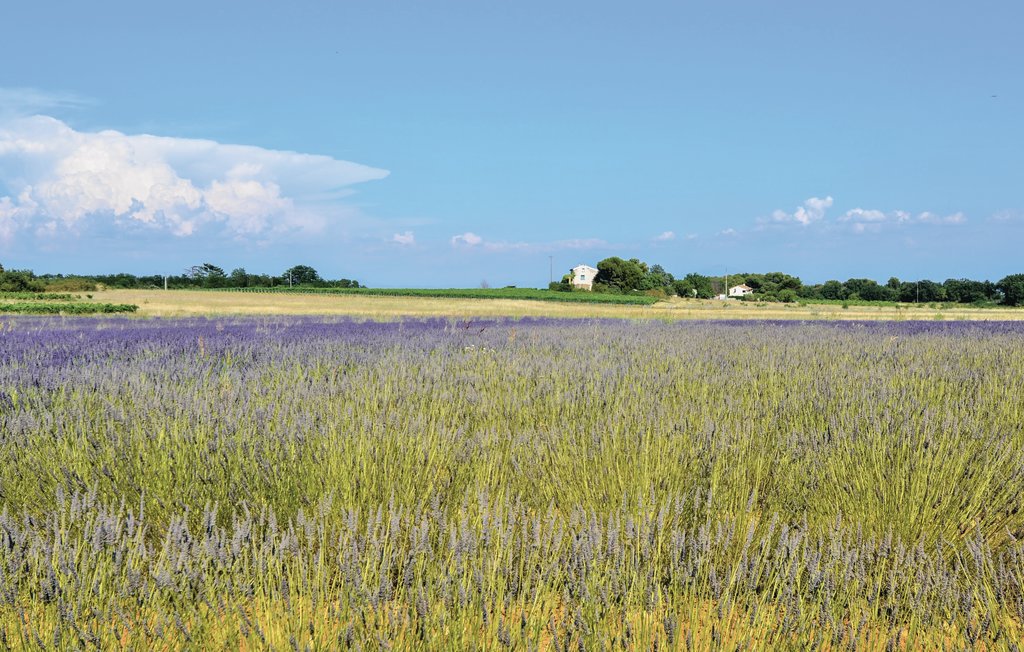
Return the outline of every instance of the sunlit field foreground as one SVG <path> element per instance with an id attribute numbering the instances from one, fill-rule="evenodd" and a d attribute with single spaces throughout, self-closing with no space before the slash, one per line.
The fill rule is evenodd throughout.
<path id="1" fill-rule="evenodd" d="M 953 321 L 958 320 L 1024 320 L 1024 308 L 976 308 L 965 306 L 943 308 L 938 304 L 904 304 L 899 307 L 852 305 L 845 309 L 840 305 L 808 305 L 728 301 L 671 299 L 649 306 L 609 305 L 502 299 L 464 299 L 310 294 L 306 295 L 266 294 L 177 290 L 109 290 L 95 295 L 107 302 L 139 305 L 139 316 L 311 315 L 341 315 L 377 319 L 394 319 L 407 316 L 430 317 L 551 317 L 651 319 L 667 320 L 692 319 L 903 320 Z"/>
<path id="2" fill-rule="evenodd" d="M 0 649 L 475 649 L 610 650 L 633 649 L 1015 649 L 1024 612 L 1024 323 L 856 322 L 821 323 L 491 319 L 359 321 L 319 317 L 186 319 L 6 317 L 0 326 Z"/>

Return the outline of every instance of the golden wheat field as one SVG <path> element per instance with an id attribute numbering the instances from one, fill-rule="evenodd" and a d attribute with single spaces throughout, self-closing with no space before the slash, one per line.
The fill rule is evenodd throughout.
<path id="1" fill-rule="evenodd" d="M 937 304 L 903 304 L 898 307 L 880 306 L 801 305 L 797 304 L 730 302 L 673 298 L 650 306 L 587 304 L 501 299 L 461 299 L 338 295 L 258 294 L 177 290 L 108 290 L 96 295 L 98 299 L 113 303 L 137 304 L 139 317 L 158 317 L 213 315 L 342 315 L 376 319 L 387 319 L 405 316 L 429 317 L 534 317 L 657 319 L 671 320 L 689 319 L 902 320 L 995 321 L 1024 319 L 1024 310 L 1012 308 L 941 307 Z"/>

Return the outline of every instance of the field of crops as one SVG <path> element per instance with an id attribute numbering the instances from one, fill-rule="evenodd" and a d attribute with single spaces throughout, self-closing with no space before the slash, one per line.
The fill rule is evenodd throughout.
<path id="1" fill-rule="evenodd" d="M 1024 609 L 1024 323 L 879 322 L 665 322 L 609 320 L 395 320 L 386 323 L 317 317 L 182 319 L 8 317 L 0 320 L 0 649 L 542 649 L 1017 649 Z"/>
<path id="2" fill-rule="evenodd" d="M 0 291 L 0 314 L 73 315 L 96 314 L 131 313 L 139 308 L 133 304 L 115 304 L 92 301 L 92 295 L 84 297 L 67 293 L 33 292 L 14 292 Z"/>

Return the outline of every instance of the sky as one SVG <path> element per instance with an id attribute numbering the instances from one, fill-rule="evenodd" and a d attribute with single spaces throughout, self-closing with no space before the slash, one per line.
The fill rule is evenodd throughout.
<path id="1" fill-rule="evenodd" d="M 313 265 L 326 278 L 353 278 L 373 287 L 543 286 L 575 265 L 615 255 L 660 264 L 675 275 L 783 271 L 809 282 L 853 278 L 999 278 L 1024 271 L 1024 44 L 1024 4 L 1014 1 L 799 2 L 403 1 L 178 0 L 174 2 L 17 0 L 4 4 L 4 36 L 0 41 L 0 265 L 45 273 L 175 274 L 202 262 L 274 275 L 295 264 Z"/>

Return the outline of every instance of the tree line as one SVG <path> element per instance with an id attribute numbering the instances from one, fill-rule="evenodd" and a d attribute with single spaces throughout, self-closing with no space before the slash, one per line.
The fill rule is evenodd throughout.
<path id="1" fill-rule="evenodd" d="M 0 291 L 32 292 L 55 291 L 92 291 L 101 288 L 132 289 L 160 288 L 167 287 L 173 289 L 269 287 L 290 286 L 359 288 L 364 286 L 356 280 L 344 278 L 331 280 L 323 278 L 313 267 L 306 265 L 294 265 L 279 275 L 262 273 L 254 274 L 241 267 L 228 272 L 211 262 L 188 267 L 177 275 L 137 275 L 126 273 L 91 275 L 37 274 L 29 270 L 6 270 L 0 264 Z"/>
<path id="2" fill-rule="evenodd" d="M 780 302 L 815 301 L 846 301 L 924 303 L 943 302 L 980 305 L 1024 306 L 1024 274 L 1009 275 L 996 282 L 951 278 L 939 283 L 928 279 L 906 280 L 892 277 L 884 284 L 865 278 L 852 278 L 845 281 L 831 280 L 818 284 L 804 284 L 799 277 L 780 272 L 758 273 L 741 273 L 717 276 L 690 273 L 680 278 L 675 277 L 660 265 L 650 265 L 636 258 L 609 257 L 599 262 L 592 291 L 610 293 L 626 293 L 637 292 L 706 299 L 726 294 L 729 288 L 744 284 L 753 290 L 744 300 Z M 551 283 L 551 290 L 572 291 L 571 276 L 566 275 L 561 282 Z"/>
<path id="3" fill-rule="evenodd" d="M 925 279 L 907 281 L 892 277 L 884 284 L 865 278 L 852 278 L 845 281 L 831 280 L 818 284 L 804 284 L 799 277 L 780 272 L 758 273 L 740 273 L 717 276 L 693 273 L 677 278 L 658 264 L 650 265 L 636 258 L 609 257 L 597 263 L 598 272 L 593 285 L 593 291 L 610 294 L 645 293 L 657 296 L 675 296 L 707 299 L 727 293 L 729 287 L 745 284 L 754 291 L 743 300 L 780 302 L 823 301 L 931 303 L 938 302 L 984 305 L 1024 306 L 1024 274 L 1009 275 L 996 282 L 949 278 L 942 282 Z M 292 286 L 358 288 L 365 286 L 352 279 L 325 279 L 310 265 L 294 265 L 278 275 L 262 273 L 254 274 L 241 267 L 228 272 L 209 262 L 188 267 L 178 275 L 137 275 L 124 273 L 103 275 L 34 274 L 31 270 L 5 270 L 0 264 L 0 292 L 57 292 L 92 291 L 103 287 L 129 289 L 164 288 L 180 289 L 197 288 L 236 288 Z M 566 275 L 562 281 L 550 284 L 552 290 L 569 291 L 573 289 L 570 276 Z"/>

